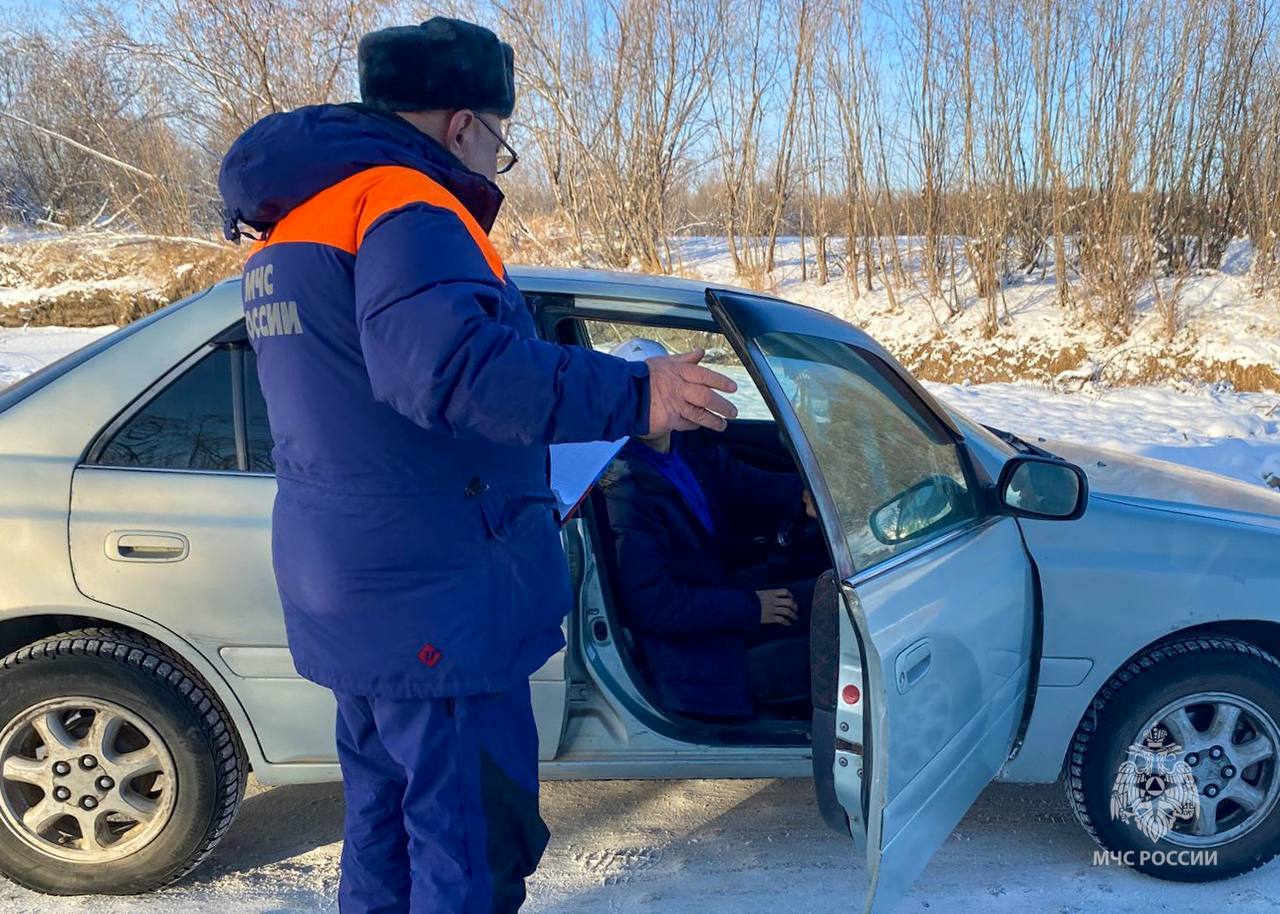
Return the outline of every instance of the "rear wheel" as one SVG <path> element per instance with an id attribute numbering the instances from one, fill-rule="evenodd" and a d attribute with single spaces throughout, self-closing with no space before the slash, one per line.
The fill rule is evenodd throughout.
<path id="1" fill-rule="evenodd" d="M 184 664 L 156 642 L 132 633 L 106 629 L 89 629 L 48 637 L 0 660 L 0 872 L 30 889 L 53 894 L 107 893 L 122 894 L 148 891 L 174 881 L 201 862 L 229 827 L 243 793 L 248 766 L 224 709 Z"/>
<path id="2" fill-rule="evenodd" d="M 1235 639 L 1201 637 L 1165 642 L 1126 665 L 1095 698 L 1073 741 L 1068 765 L 1067 794 L 1078 819 L 1102 847 L 1138 870 L 1157 877 L 1180 881 L 1209 881 L 1239 875 L 1272 860 L 1280 849 L 1280 661 L 1249 643 Z"/>

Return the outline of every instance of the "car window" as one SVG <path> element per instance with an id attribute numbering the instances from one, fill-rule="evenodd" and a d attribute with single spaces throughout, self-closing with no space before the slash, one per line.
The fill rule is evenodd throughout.
<path id="1" fill-rule="evenodd" d="M 243 471 L 270 473 L 275 469 L 271 458 L 272 443 L 264 399 L 258 383 L 255 353 L 246 344 L 216 346 L 157 393 L 123 423 L 100 448 L 95 463 L 105 466 L 204 471 Z M 237 400 L 243 410 L 243 443 L 237 448 Z M 243 385 L 243 399 L 236 396 L 239 385 Z"/>
<path id="2" fill-rule="evenodd" d="M 244 375 L 248 471 L 262 473 L 274 473 L 274 463 L 272 457 L 273 441 L 269 424 L 266 405 L 259 381 L 255 352 L 247 346 L 244 350 Z"/>
<path id="3" fill-rule="evenodd" d="M 615 346 L 632 338 L 651 339 L 661 343 L 672 355 L 699 347 L 707 351 L 702 364 L 731 377 L 738 385 L 737 392 L 726 397 L 739 409 L 739 418 L 772 421 L 774 417 L 747 371 L 723 335 L 717 332 L 644 325 L 631 323 L 584 319 L 582 323 L 592 348 L 607 352 Z"/>
<path id="4" fill-rule="evenodd" d="M 102 450 L 97 463 L 110 466 L 203 470 L 236 470 L 238 466 L 232 402 L 232 371 L 230 349 L 214 349 L 171 383 L 130 418 L 113 436 Z"/>
<path id="5" fill-rule="evenodd" d="M 831 340 L 794 334 L 768 333 L 755 340 L 791 404 L 816 457 L 832 497 L 856 567 L 859 571 L 976 518 L 977 508 L 958 448 L 935 416 L 922 412 L 890 373 L 848 345 Z"/>

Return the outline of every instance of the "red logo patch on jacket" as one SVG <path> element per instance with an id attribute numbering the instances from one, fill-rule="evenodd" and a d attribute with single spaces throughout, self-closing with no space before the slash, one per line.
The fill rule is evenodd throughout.
<path id="1" fill-rule="evenodd" d="M 429 667 L 435 667 L 442 657 L 442 653 L 433 645 L 428 643 L 422 647 L 418 653 L 418 660 Z"/>

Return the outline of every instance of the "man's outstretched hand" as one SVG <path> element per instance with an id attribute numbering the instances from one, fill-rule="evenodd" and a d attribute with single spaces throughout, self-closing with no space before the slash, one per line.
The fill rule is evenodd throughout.
<path id="1" fill-rule="evenodd" d="M 672 431 L 686 431 L 701 427 L 722 431 L 727 427 L 727 420 L 736 418 L 738 409 L 716 391 L 734 393 L 738 386 L 727 377 L 697 364 L 706 353 L 701 349 L 678 355 L 655 357 L 646 360 L 649 370 L 650 406 L 649 436 Z"/>

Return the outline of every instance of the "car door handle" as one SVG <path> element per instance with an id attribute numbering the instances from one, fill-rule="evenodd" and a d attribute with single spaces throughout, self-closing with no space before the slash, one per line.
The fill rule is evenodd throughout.
<path id="1" fill-rule="evenodd" d="M 931 664 L 931 646 L 928 640 L 924 639 L 913 644 L 905 649 L 899 654 L 895 663 L 895 673 L 899 694 L 904 693 L 917 684 L 927 673 Z"/>
<path id="2" fill-rule="evenodd" d="M 145 531 L 114 531 L 107 536 L 105 547 L 107 558 L 116 561 L 155 562 L 174 562 L 184 560 L 189 555 L 189 542 L 186 537 L 178 533 Z"/>

